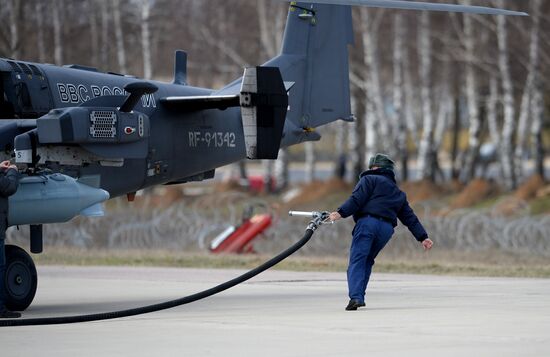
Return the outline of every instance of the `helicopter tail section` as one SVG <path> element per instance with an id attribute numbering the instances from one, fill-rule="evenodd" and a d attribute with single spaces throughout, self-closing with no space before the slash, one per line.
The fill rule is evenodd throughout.
<path id="1" fill-rule="evenodd" d="M 353 43 L 353 32 L 350 6 L 303 3 L 291 3 L 286 26 L 281 54 L 266 63 L 265 66 L 279 67 L 284 81 L 295 83 L 289 94 L 289 104 L 282 147 L 305 141 L 319 140 L 320 136 L 313 129 L 339 119 L 351 120 L 348 54 L 348 45 Z"/>

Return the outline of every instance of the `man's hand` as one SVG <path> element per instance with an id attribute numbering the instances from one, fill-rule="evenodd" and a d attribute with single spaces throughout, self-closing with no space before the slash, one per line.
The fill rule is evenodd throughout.
<path id="1" fill-rule="evenodd" d="M 10 161 L 7 160 L 0 163 L 0 168 L 1 170 L 5 170 L 9 169 L 11 164 Z"/>
<path id="2" fill-rule="evenodd" d="M 425 251 L 427 251 L 431 249 L 433 245 L 433 241 L 429 238 L 422 241 L 422 245 Z"/>
<path id="3" fill-rule="evenodd" d="M 330 213 L 329 217 L 330 221 L 334 221 L 338 220 L 342 218 L 340 214 L 337 212 L 333 212 L 331 213 Z"/>

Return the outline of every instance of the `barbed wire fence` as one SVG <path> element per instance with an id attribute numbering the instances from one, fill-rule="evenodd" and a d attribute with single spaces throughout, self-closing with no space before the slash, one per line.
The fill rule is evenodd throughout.
<path id="1" fill-rule="evenodd" d="M 208 195 L 190 202 L 181 201 L 166 208 L 153 208 L 146 196 L 141 204 L 133 206 L 117 202 L 109 207 L 107 216 L 102 218 L 91 218 L 79 217 L 67 223 L 44 225 L 45 244 L 49 246 L 62 246 L 79 248 L 114 249 L 161 249 L 190 252 L 207 252 L 210 243 L 216 236 L 230 225 L 239 225 L 242 215 L 242 211 L 251 201 L 250 197 L 241 193 L 225 193 L 213 195 Z M 522 216 L 498 216 L 492 208 L 484 210 L 456 210 L 445 215 L 433 215 L 429 204 L 416 209 L 423 216 L 422 222 L 433 239 L 437 242 L 438 249 L 468 251 L 498 251 L 541 256 L 550 256 L 550 215 L 531 216 L 527 210 L 522 210 Z M 258 253 L 271 254 L 281 251 L 300 238 L 308 222 L 305 218 L 289 217 L 283 215 L 274 218 L 274 224 L 254 242 L 254 248 Z M 297 254 L 304 256 L 315 256 L 346 255 L 349 248 L 353 223 L 350 219 L 319 229 L 309 244 Z M 397 254 L 419 248 L 417 243 L 405 227 L 399 224 L 387 250 Z M 28 244 L 28 228 L 11 227 L 7 233 L 8 241 L 24 246 Z M 253 198 L 253 204 L 268 207 L 267 202 Z"/>

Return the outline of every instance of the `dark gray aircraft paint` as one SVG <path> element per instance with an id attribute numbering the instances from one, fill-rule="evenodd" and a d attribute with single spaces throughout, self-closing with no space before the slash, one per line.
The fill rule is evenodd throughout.
<path id="1" fill-rule="evenodd" d="M 217 167 L 245 159 L 275 159 L 280 147 L 321 138 L 313 129 L 336 120 L 351 120 L 347 46 L 354 41 L 350 7 L 341 4 L 394 8 L 510 15 L 526 15 L 522 13 L 478 7 L 393 0 L 349 0 L 336 1 L 320 0 L 306 3 L 291 2 L 281 54 L 259 67 L 245 69 L 243 76 L 218 91 L 187 86 L 186 53 L 176 52 L 174 83 L 147 81 L 133 77 L 99 72 L 95 69 L 76 65 L 61 67 L 0 58 L 0 159 L 11 159 L 15 152 L 15 162 L 27 165 L 18 192 L 10 198 L 10 224 L 31 224 L 31 251 L 38 253 L 42 250 L 42 224 L 67 221 L 76 215 L 98 215 L 101 211 L 98 204 L 111 197 L 134 193 L 140 189 L 161 184 L 175 184 L 212 178 Z M 36 272 L 31 257 L 18 247 L 11 247 L 8 256 L 7 276 L 18 276 L 15 280 L 6 279 L 9 309 L 24 310 L 32 301 L 36 288 Z"/>

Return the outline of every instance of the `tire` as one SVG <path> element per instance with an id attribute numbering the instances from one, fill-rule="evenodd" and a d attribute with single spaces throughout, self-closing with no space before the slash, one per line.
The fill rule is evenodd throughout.
<path id="1" fill-rule="evenodd" d="M 32 303 L 37 289 L 37 273 L 35 265 L 30 255 L 20 247 L 12 245 L 6 245 L 6 272 L 5 276 L 6 298 L 6 306 L 9 310 L 16 311 L 23 311 Z"/>

